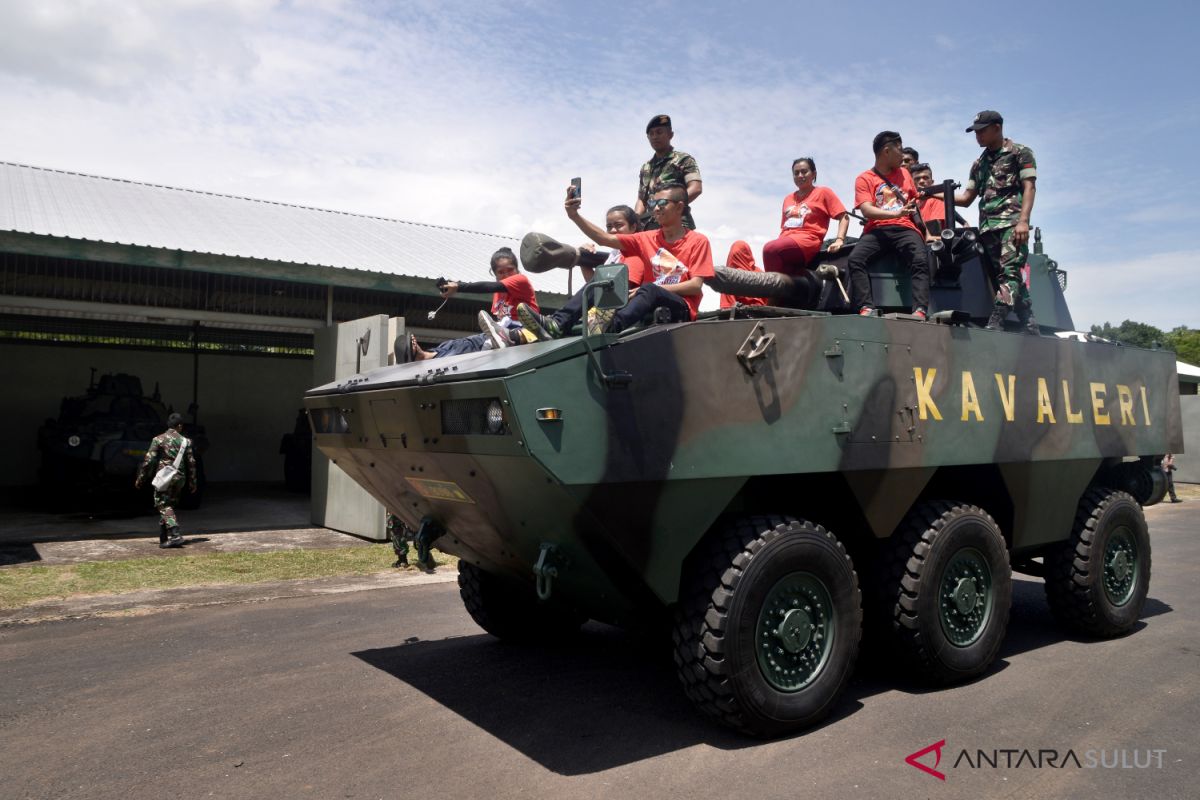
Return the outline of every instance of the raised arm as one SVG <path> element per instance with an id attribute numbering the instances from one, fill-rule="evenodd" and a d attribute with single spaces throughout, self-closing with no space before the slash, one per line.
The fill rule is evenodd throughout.
<path id="1" fill-rule="evenodd" d="M 579 211 L 582 199 L 574 197 L 570 188 L 568 187 L 566 200 L 564 205 L 568 218 L 572 220 L 585 236 L 600 245 L 614 249 L 620 249 L 620 243 L 616 236 L 599 227 L 582 217 Z"/>

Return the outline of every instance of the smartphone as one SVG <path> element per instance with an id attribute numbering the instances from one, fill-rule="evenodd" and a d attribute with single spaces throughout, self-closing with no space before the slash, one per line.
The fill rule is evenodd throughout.
<path id="1" fill-rule="evenodd" d="M 581 177 L 576 177 L 571 180 L 571 186 L 572 198 L 577 199 L 581 199 Z"/>

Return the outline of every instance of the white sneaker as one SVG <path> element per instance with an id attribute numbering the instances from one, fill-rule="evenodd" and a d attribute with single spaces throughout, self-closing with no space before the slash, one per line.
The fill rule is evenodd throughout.
<path id="1" fill-rule="evenodd" d="M 494 348 L 504 348 L 509 346 L 509 342 L 506 330 L 502 329 L 489 312 L 482 310 L 478 314 L 478 321 L 481 331 L 487 334 Z"/>

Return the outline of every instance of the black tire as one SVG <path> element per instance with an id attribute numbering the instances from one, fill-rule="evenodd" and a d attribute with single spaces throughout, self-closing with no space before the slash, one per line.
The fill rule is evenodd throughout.
<path id="1" fill-rule="evenodd" d="M 1151 573 L 1151 547 L 1146 522 L 1141 508 L 1135 499 L 1127 493 L 1093 486 L 1081 498 L 1070 539 L 1046 555 L 1046 595 L 1052 612 L 1059 622 L 1076 631 L 1092 636 L 1109 638 L 1129 633 L 1140 617 L 1147 595 Z M 1131 582 L 1127 598 L 1113 597 L 1120 585 L 1111 582 L 1121 576 L 1115 557 L 1124 549 L 1123 542 L 1131 546 L 1135 557 L 1133 566 L 1128 573 Z M 1111 562 L 1106 571 L 1106 560 Z"/>
<path id="2" fill-rule="evenodd" d="M 883 543 L 881 582 L 884 594 L 881 610 L 886 616 L 883 627 L 889 650 L 896 652 L 916 678 L 939 685 L 968 680 L 985 672 L 996 658 L 1006 632 L 1012 597 L 1011 571 L 1006 543 L 995 521 L 977 506 L 941 501 L 922 503 L 912 510 L 890 541 Z"/>
<path id="3" fill-rule="evenodd" d="M 581 614 L 552 601 L 539 601 L 532 585 L 527 586 L 501 578 L 461 559 L 458 566 L 458 583 L 464 606 L 474 621 L 489 634 L 506 641 L 552 641 L 569 637 L 577 633 L 587 618 Z"/>
<path id="4" fill-rule="evenodd" d="M 755 736 L 772 736 L 812 725 L 830 712 L 852 674 L 861 635 L 861 600 L 856 573 L 844 548 L 833 535 L 820 526 L 790 518 L 758 517 L 737 520 L 713 536 L 689 562 L 673 635 L 676 669 L 688 697 L 702 712 L 731 727 Z M 783 623 L 778 633 L 762 626 L 761 613 L 779 588 L 796 576 L 817 579 L 826 589 L 828 616 L 815 615 L 814 636 L 789 657 L 780 651 L 780 660 L 820 655 L 805 685 L 784 691 L 769 678 L 759 659 L 759 640 L 768 635 L 782 636 Z M 829 645 L 819 644 L 832 634 Z"/>

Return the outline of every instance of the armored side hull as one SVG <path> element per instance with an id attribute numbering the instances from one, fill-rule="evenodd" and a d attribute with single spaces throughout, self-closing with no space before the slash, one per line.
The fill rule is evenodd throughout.
<path id="1" fill-rule="evenodd" d="M 545 546 L 552 545 L 553 593 L 594 618 L 620 622 L 678 602 L 685 561 L 720 520 L 739 515 L 770 514 L 797 517 L 834 531 L 853 555 L 894 534 L 919 502 L 944 496 L 977 506 L 995 519 L 1015 562 L 1070 538 L 1081 497 L 1120 459 L 1180 451 L 1182 443 L 1175 361 L 1170 353 L 910 321 L 810 314 L 759 320 L 714 320 L 650 328 L 622 337 L 593 337 L 594 361 L 579 337 L 388 368 L 310 391 L 305 400 L 320 449 L 415 531 L 426 520 L 442 533 L 435 545 L 488 572 L 533 586 L 535 565 Z"/>

